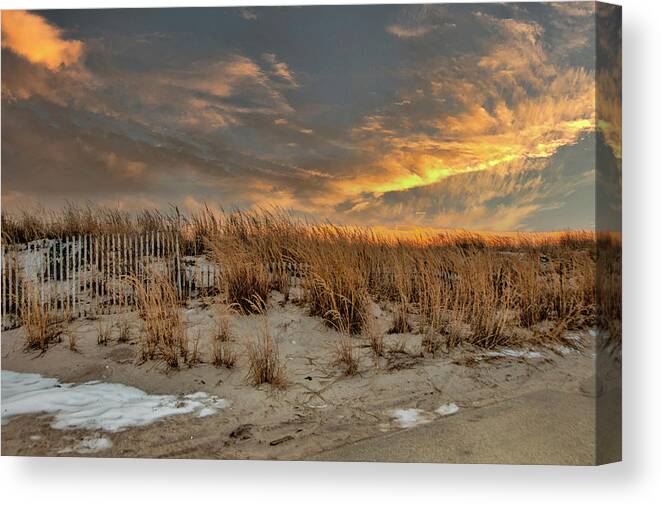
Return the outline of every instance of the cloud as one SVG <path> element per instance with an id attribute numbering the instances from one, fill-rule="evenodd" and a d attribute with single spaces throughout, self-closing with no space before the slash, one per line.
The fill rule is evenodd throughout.
<path id="1" fill-rule="evenodd" d="M 94 74 L 81 65 L 64 68 L 54 72 L 42 65 L 35 65 L 10 53 L 3 54 L 2 93 L 4 98 L 10 100 L 27 100 L 35 96 L 72 109 L 98 113 L 105 117 L 118 118 L 139 123 L 150 130 L 173 133 L 178 130 L 211 131 L 241 124 L 244 117 L 251 115 L 279 116 L 291 114 L 294 110 L 280 91 L 280 83 L 273 78 L 269 69 L 264 69 L 253 59 L 237 54 L 231 54 L 219 57 L 212 61 L 198 61 L 185 66 L 158 68 L 150 71 L 126 72 L 120 77 Z"/>
<path id="2" fill-rule="evenodd" d="M 64 40 L 62 30 L 50 24 L 41 16 L 23 11 L 2 11 L 2 46 L 25 58 L 32 63 L 43 65 L 54 71 L 60 68 L 76 64 L 82 56 L 84 51 L 84 44 L 78 40 Z"/>
<path id="3" fill-rule="evenodd" d="M 176 125 L 208 131 L 242 124 L 247 116 L 280 116 L 293 114 L 294 110 L 282 93 L 279 79 L 274 78 L 272 73 L 250 58 L 239 54 L 230 54 L 211 61 L 196 62 L 184 67 L 160 70 L 152 74 L 139 75 L 126 92 L 126 102 L 130 103 L 135 89 L 144 89 L 141 107 L 126 110 L 129 114 L 147 126 L 154 123 L 172 126 Z"/>
<path id="4" fill-rule="evenodd" d="M 390 34 L 403 40 L 412 39 L 418 39 L 433 32 L 440 33 L 456 27 L 456 24 L 449 21 L 451 17 L 447 6 L 441 5 L 424 4 L 420 5 L 403 6 L 398 12 L 393 23 L 386 25 L 386 31 Z"/>
<path id="5" fill-rule="evenodd" d="M 407 229 L 457 227 L 492 229 L 520 229 L 585 224 L 586 207 L 578 206 L 577 187 L 585 200 L 595 191 L 584 158 L 574 160 L 580 174 L 557 169 L 556 159 L 570 149 L 595 154 L 582 140 L 595 130 L 594 24 L 589 16 L 565 14 L 547 4 L 534 9 L 501 5 L 473 7 L 464 5 L 450 8 L 394 8 L 365 29 L 369 42 L 357 52 L 329 46 L 312 35 L 309 46 L 293 49 L 289 39 L 260 37 L 263 29 L 277 20 L 260 9 L 258 22 L 243 22 L 234 14 L 218 22 L 240 24 L 242 34 L 227 30 L 233 41 L 231 48 L 216 24 L 208 35 L 220 43 L 190 45 L 177 31 L 144 45 L 125 33 L 114 34 L 102 42 L 84 39 L 85 59 L 50 67 L 3 46 L 3 195 L 12 206 L 26 195 L 41 195 L 47 202 L 83 196 L 97 202 L 119 202 L 127 208 L 183 202 L 190 209 L 209 201 L 231 209 L 282 204 L 308 216 L 345 223 Z M 620 111 L 615 101 L 603 100 L 600 128 L 606 143 L 614 149 L 620 144 Z M 620 74 L 598 74 L 597 82 L 604 99 L 618 89 Z M 302 21 L 305 9 L 289 10 L 294 24 Z M 143 27 L 147 33 L 161 33 L 163 25 Z M 381 53 L 371 54 L 373 40 Z M 63 32 L 51 26 L 66 43 Z M 456 34 L 444 28 L 457 27 Z"/>
<path id="6" fill-rule="evenodd" d="M 276 57 L 273 53 L 263 53 L 262 58 L 270 64 L 272 69 L 272 74 L 281 79 L 285 81 L 293 87 L 298 87 L 296 80 L 288 65 L 283 62 L 279 62 Z"/>
<path id="7" fill-rule="evenodd" d="M 557 61 L 557 56 L 546 48 L 543 40 L 544 30 L 537 22 L 508 18 L 502 19 L 477 12 L 474 17 L 485 29 L 494 34 L 481 53 L 468 53 L 449 61 L 429 61 L 417 71 L 429 90 L 421 95 L 413 90 L 406 94 L 407 108 L 401 107 L 402 101 L 397 101 L 375 114 L 367 114 L 362 123 L 353 130 L 356 142 L 379 155 L 354 171 L 354 175 L 337 182 L 338 191 L 351 195 L 388 192 L 432 185 L 452 175 L 493 170 L 518 160 L 550 158 L 561 147 L 574 144 L 583 133 L 595 130 L 595 74 L 585 69 L 563 65 Z M 429 93 L 436 101 L 429 101 Z"/>
<path id="8" fill-rule="evenodd" d="M 258 17 L 257 13 L 253 10 L 246 8 L 240 8 L 238 11 L 240 16 L 244 19 L 249 21 L 253 21 L 257 19 Z"/>
<path id="9" fill-rule="evenodd" d="M 594 15 L 595 11 L 595 3 L 586 1 L 582 2 L 554 2 L 549 4 L 560 13 L 566 16 L 581 17 L 586 17 Z"/>
<path id="10" fill-rule="evenodd" d="M 97 86 L 93 75 L 81 64 L 68 67 L 61 67 L 54 72 L 43 64 L 34 64 L 10 50 L 4 48 L 2 56 L 2 99 L 7 101 L 27 100 L 34 96 L 42 97 L 49 101 L 62 105 L 69 104 L 81 104 L 87 101 L 90 108 L 97 110 L 100 104 L 98 99 L 86 100 L 90 93 Z"/>
<path id="11" fill-rule="evenodd" d="M 594 193 L 594 134 L 589 134 L 575 145 L 563 147 L 549 159 L 526 159 L 505 163 L 491 170 L 452 175 L 429 185 L 380 193 L 363 193 L 348 200 L 340 206 L 355 221 L 402 229 L 469 228 L 487 230 L 510 230 L 534 228 L 534 222 L 542 215 L 546 216 L 543 227 L 547 229 L 563 228 L 569 216 L 582 227 L 588 227 L 593 219 Z"/>
<path id="12" fill-rule="evenodd" d="M 434 28 L 431 26 L 427 26 L 423 25 L 417 26 L 407 26 L 395 24 L 386 27 L 386 31 L 391 34 L 397 37 L 405 39 L 421 37 L 425 35 L 430 32 Z"/>
<path id="13" fill-rule="evenodd" d="M 186 68 L 180 68 L 170 71 L 166 71 L 160 81 L 166 84 L 207 93 L 216 97 L 224 98 L 233 95 L 243 84 L 251 84 L 264 85 L 267 79 L 259 66 L 252 59 L 239 55 L 235 55 L 225 59 L 214 62 L 207 62 Z"/>

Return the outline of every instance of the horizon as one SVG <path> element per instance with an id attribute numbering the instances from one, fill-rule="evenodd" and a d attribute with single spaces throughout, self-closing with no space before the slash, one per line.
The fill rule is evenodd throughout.
<path id="1" fill-rule="evenodd" d="M 388 230 L 466 230 L 484 233 L 595 230 L 596 172 L 621 172 L 621 125 L 616 112 L 596 122 L 595 97 L 597 93 L 595 11 L 592 1 L 557 4 L 467 4 L 63 10 L 2 12 L 2 212 L 14 212 L 24 208 L 62 209 L 68 201 L 136 212 L 145 209 L 167 210 L 173 204 L 189 214 L 208 206 L 212 209 L 289 208 L 296 216 L 343 225 Z M 616 230 L 620 208 L 616 201 L 612 219 Z"/>

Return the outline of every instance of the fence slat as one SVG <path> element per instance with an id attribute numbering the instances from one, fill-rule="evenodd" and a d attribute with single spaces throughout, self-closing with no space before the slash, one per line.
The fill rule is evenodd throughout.
<path id="1" fill-rule="evenodd" d="M 52 302 L 52 290 L 53 284 L 52 280 L 53 276 L 53 268 L 51 254 L 51 249 L 52 243 L 49 242 L 47 248 L 46 254 L 47 270 L 47 278 L 48 282 L 47 295 L 47 306 L 49 311 L 51 311 L 53 307 Z"/>
<path id="2" fill-rule="evenodd" d="M 99 236 L 93 237 L 94 247 L 94 289 L 95 293 L 94 302 L 94 316 L 97 317 L 99 313 L 100 282 L 100 259 Z"/>
<path id="3" fill-rule="evenodd" d="M 138 262 L 138 258 L 137 254 L 138 254 L 137 248 L 138 240 L 137 235 L 135 235 L 132 240 L 133 246 L 132 254 L 133 260 L 133 265 L 134 271 L 133 273 L 135 277 L 135 282 L 139 282 Z M 133 292 L 133 304 L 137 303 L 136 296 L 137 294 L 134 285 Z"/>
<path id="4" fill-rule="evenodd" d="M 154 252 L 154 232 L 153 230 L 149 233 L 150 253 L 149 252 L 150 259 L 150 263 L 154 263 L 154 259 L 153 258 L 155 253 Z"/>
<path id="5" fill-rule="evenodd" d="M 73 238 L 73 254 L 72 258 L 73 262 L 73 271 L 71 275 L 71 279 L 73 282 L 73 312 L 77 318 L 79 314 L 78 309 L 79 309 L 78 302 L 78 290 L 80 286 L 78 281 L 80 276 L 80 267 L 79 263 L 80 259 L 80 235 Z"/>
<path id="6" fill-rule="evenodd" d="M 74 302 L 73 291 L 74 287 L 73 274 L 74 267 L 73 263 L 74 239 L 72 236 L 69 240 L 67 251 L 67 265 L 68 293 L 68 307 L 69 315 L 73 315 L 73 306 Z"/>
<path id="7" fill-rule="evenodd" d="M 183 297 L 181 281 L 181 269 L 179 240 L 179 236 L 177 233 L 175 236 L 175 257 L 176 261 L 177 279 L 177 293 L 180 300 Z"/>
<path id="8" fill-rule="evenodd" d="M 90 270 L 89 268 L 90 264 L 90 235 L 84 235 L 84 254 L 83 258 L 84 262 L 84 279 L 83 284 L 85 292 L 85 306 L 84 315 L 86 318 L 89 314 L 89 310 L 91 298 Z"/>
<path id="9" fill-rule="evenodd" d="M 100 309 L 100 314 L 105 314 L 106 310 L 106 297 L 108 293 L 107 274 L 107 236 L 103 234 L 100 238 L 101 271 L 100 274 L 101 284 Z"/>
<path id="10" fill-rule="evenodd" d="M 69 249 L 69 273 L 70 281 L 69 285 L 70 299 L 70 316 L 75 317 L 76 302 L 75 297 L 75 250 L 76 241 L 75 236 L 72 236 L 70 240 Z"/>
<path id="11" fill-rule="evenodd" d="M 105 243 L 104 252 L 106 260 L 105 269 L 105 278 L 106 276 L 105 287 L 107 302 L 104 296 L 104 306 L 105 308 L 104 313 L 112 314 L 112 296 L 111 273 L 111 238 L 109 235 L 105 237 Z"/>
<path id="12" fill-rule="evenodd" d="M 5 324 L 5 317 L 8 312 L 9 308 L 9 299 L 7 294 L 11 292 L 10 278 L 9 269 L 7 263 L 8 254 L 9 248 L 3 245 L 2 252 L 2 279 L 3 283 L 2 290 L 2 323 L 3 329 Z"/>
<path id="13" fill-rule="evenodd" d="M 2 325 L 4 329 L 5 316 L 8 311 L 7 303 L 7 299 L 6 295 L 8 290 L 8 282 L 9 276 L 6 267 L 7 250 L 8 251 L 7 247 L 3 245 L 2 248 Z"/>

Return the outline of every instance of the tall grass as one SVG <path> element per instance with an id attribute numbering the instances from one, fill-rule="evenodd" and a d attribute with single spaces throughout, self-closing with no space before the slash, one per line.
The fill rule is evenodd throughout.
<path id="1" fill-rule="evenodd" d="M 335 354 L 337 364 L 343 367 L 344 375 L 351 376 L 357 373 L 359 364 L 359 359 L 356 353 L 352 339 L 350 335 L 343 334 L 340 338 L 336 345 Z"/>
<path id="2" fill-rule="evenodd" d="M 210 251 L 212 256 L 221 267 L 219 278 L 220 289 L 225 299 L 226 303 L 238 308 L 245 313 L 253 313 L 255 297 L 263 300 L 268 297 L 270 286 L 269 275 L 264 262 L 258 252 L 248 247 L 239 240 L 231 237 L 218 237 L 214 240 L 209 242 Z"/>
<path id="3" fill-rule="evenodd" d="M 140 336 L 139 346 L 141 360 L 158 359 L 163 360 L 169 367 L 178 368 L 180 361 L 187 362 L 189 356 L 188 341 L 178 303 L 175 287 L 166 275 L 156 272 L 150 272 L 145 283 L 136 278 L 129 278 L 137 295 L 139 313 L 144 322 L 143 330 Z"/>
<path id="4" fill-rule="evenodd" d="M 512 233 L 500 234 L 453 231 L 416 237 L 376 234 L 368 229 L 335 226 L 327 223 L 311 223 L 283 211 L 215 212 L 207 209 L 186 217 L 174 207 L 167 213 L 148 211 L 133 215 L 114 210 L 70 206 L 61 213 L 2 214 L 3 238 L 14 242 L 70 234 L 155 230 L 173 230 L 180 234 L 183 254 L 206 253 L 219 265 L 219 284 L 226 303 L 252 314 L 254 299 L 266 299 L 272 289 L 289 294 L 292 278 L 287 263 L 299 264 L 304 303 L 310 315 L 322 318 L 326 324 L 347 335 L 366 334 L 371 304 L 385 302 L 394 308 L 393 333 L 421 332 L 427 350 L 434 353 L 441 344 L 450 348 L 464 343 L 487 347 L 515 343 L 514 327 L 532 328 L 545 321 L 564 322 L 579 327 L 597 323 L 616 332 L 621 316 L 621 242 L 618 236 L 582 231 L 551 233 Z M 148 294 L 143 293 L 143 312 L 155 311 L 176 328 L 181 323 L 161 309 L 153 308 Z M 167 339 L 154 322 L 153 337 L 145 349 L 149 356 Z"/>
<path id="5" fill-rule="evenodd" d="M 232 336 L 230 325 L 230 318 L 233 311 L 231 307 L 222 305 L 217 308 L 215 316 L 215 330 L 211 335 L 211 361 L 214 366 L 219 367 L 233 368 L 236 362 L 237 357 L 231 342 Z"/>
<path id="6" fill-rule="evenodd" d="M 247 344 L 246 351 L 249 369 L 248 370 L 248 377 L 252 384 L 256 386 L 263 384 L 269 384 L 276 388 L 283 388 L 287 387 L 286 371 L 285 367 L 280 358 L 279 349 L 277 343 L 270 333 L 268 325 L 267 308 L 265 301 L 256 296 L 251 301 L 252 306 L 251 312 L 258 314 L 261 319 L 258 336 Z"/>
<path id="7" fill-rule="evenodd" d="M 208 243 L 224 273 L 229 302 L 239 304 L 248 312 L 252 296 L 264 298 L 269 290 L 279 288 L 261 266 L 290 260 L 306 267 L 302 282 L 305 304 L 310 314 L 319 317 L 343 335 L 368 334 L 369 308 L 373 302 L 389 301 L 394 307 L 393 333 L 405 333 L 415 329 L 423 334 L 423 347 L 433 353 L 443 344 L 449 348 L 465 343 L 487 348 L 515 343 L 515 326 L 533 327 L 545 321 L 571 321 L 575 326 L 592 324 L 595 308 L 595 235 L 590 232 L 571 232 L 554 234 L 513 234 L 502 236 L 464 232 L 446 233 L 428 239 L 406 240 L 384 238 L 367 230 L 304 222 L 284 213 L 238 213 L 227 215 L 216 223 L 216 235 L 209 238 Z M 411 320 L 417 320 L 417 328 L 412 327 Z"/>
<path id="8" fill-rule="evenodd" d="M 60 336 L 63 331 L 62 326 L 63 320 L 57 320 L 47 307 L 43 306 L 40 302 L 40 295 L 39 290 L 25 281 L 22 282 L 27 294 L 25 299 L 19 305 L 19 318 L 25 332 L 25 348 L 46 351 L 50 344 L 60 340 Z"/>
<path id="9" fill-rule="evenodd" d="M 619 237 L 606 233 L 600 233 L 598 237 L 596 277 L 596 305 L 597 309 L 596 320 L 599 330 L 608 334 L 607 342 L 615 348 L 619 348 L 622 342 L 622 252 Z"/>

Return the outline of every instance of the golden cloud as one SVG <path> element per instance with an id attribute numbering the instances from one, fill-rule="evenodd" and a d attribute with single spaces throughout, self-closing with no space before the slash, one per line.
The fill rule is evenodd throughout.
<path id="1" fill-rule="evenodd" d="M 268 62 L 271 66 L 273 75 L 281 79 L 286 82 L 293 87 L 298 87 L 294 74 L 286 63 L 278 61 L 274 53 L 264 53 L 262 56 L 264 60 Z"/>
<path id="2" fill-rule="evenodd" d="M 396 25 L 391 25 L 386 28 L 386 31 L 397 37 L 406 39 L 407 38 L 413 38 L 420 37 L 428 33 L 432 30 L 433 26 L 406 26 L 400 25 L 394 24 Z"/>
<path id="3" fill-rule="evenodd" d="M 24 11 L 2 11 L 2 46 L 27 59 L 32 63 L 44 65 L 54 71 L 64 66 L 69 66 L 78 62 L 84 52 L 84 44 L 79 40 L 64 40 L 62 30 L 50 24 L 43 17 Z"/>
<path id="4" fill-rule="evenodd" d="M 381 154 L 368 165 L 355 170 L 354 175 L 336 182 L 335 187 L 339 194 L 354 195 L 404 190 L 429 185 L 456 174 L 490 170 L 504 165 L 515 166 L 518 160 L 551 157 L 560 147 L 575 143 L 583 133 L 595 130 L 595 74 L 582 68 L 562 67 L 554 63 L 539 41 L 543 31 L 539 24 L 508 19 L 500 20 L 480 14 L 481 21 L 495 25 L 501 36 L 499 42 L 490 45 L 486 53 L 474 58 L 459 62 L 457 73 L 430 79 L 431 93 L 442 100 L 451 99 L 461 110 L 452 114 L 428 113 L 420 120 L 396 114 L 366 115 L 362 125 L 353 129 L 366 150 Z M 410 133 L 412 124 L 425 126 L 426 133 Z"/>

